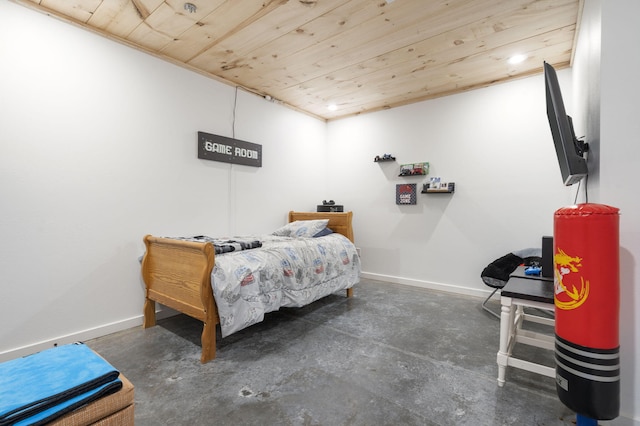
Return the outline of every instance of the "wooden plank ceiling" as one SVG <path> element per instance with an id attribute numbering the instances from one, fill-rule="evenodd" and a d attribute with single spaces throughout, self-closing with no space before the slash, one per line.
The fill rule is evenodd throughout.
<path id="1" fill-rule="evenodd" d="M 544 59 L 559 69 L 570 64 L 583 0 L 188 0 L 14 0 L 20 3 L 64 19 L 172 62 L 326 120 L 389 108 L 455 93 L 541 72 Z M 514 54 L 524 54 L 528 59 L 514 66 L 506 60 Z M 332 111 L 327 108 L 332 104 L 337 108 Z"/>

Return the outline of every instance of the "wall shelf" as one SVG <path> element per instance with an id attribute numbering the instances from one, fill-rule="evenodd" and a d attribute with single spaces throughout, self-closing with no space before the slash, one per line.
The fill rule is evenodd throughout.
<path id="1" fill-rule="evenodd" d="M 426 194 L 426 193 L 430 194 L 437 193 L 454 193 L 455 191 L 455 183 L 453 182 L 449 182 L 445 188 L 430 188 L 430 184 L 428 183 L 424 184 L 423 188 L 421 192 Z"/>
<path id="2" fill-rule="evenodd" d="M 452 190 L 436 190 L 435 189 L 431 190 L 421 191 L 421 193 L 425 194 L 444 193 L 453 193 L 456 191 Z"/>
<path id="3" fill-rule="evenodd" d="M 396 161 L 396 158 L 389 154 L 385 154 L 382 156 L 377 156 L 374 158 L 374 162 L 389 162 Z"/>

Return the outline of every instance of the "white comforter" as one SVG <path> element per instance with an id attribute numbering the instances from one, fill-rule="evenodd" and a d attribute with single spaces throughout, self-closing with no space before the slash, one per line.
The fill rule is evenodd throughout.
<path id="1" fill-rule="evenodd" d="M 347 290 L 360 280 L 360 261 L 354 245 L 343 235 L 334 233 L 320 238 L 296 238 L 267 235 L 243 238 L 260 240 L 263 247 L 216 255 L 212 275 L 212 284 L 221 325 L 222 336 L 224 337 L 263 320 L 265 313 L 277 310 L 281 307 L 301 307 L 339 290 Z"/>

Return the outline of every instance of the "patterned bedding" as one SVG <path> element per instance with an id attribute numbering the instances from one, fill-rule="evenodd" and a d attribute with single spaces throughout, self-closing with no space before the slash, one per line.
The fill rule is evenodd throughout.
<path id="1" fill-rule="evenodd" d="M 347 290 L 360 280 L 360 261 L 353 243 L 342 235 L 334 233 L 320 238 L 298 238 L 264 235 L 253 237 L 243 237 L 243 241 L 261 241 L 261 247 L 247 249 L 216 255 L 214 268 L 212 272 L 212 284 L 220 321 L 222 338 L 263 320 L 265 313 L 277 310 L 281 307 L 301 307 L 339 290 Z"/>

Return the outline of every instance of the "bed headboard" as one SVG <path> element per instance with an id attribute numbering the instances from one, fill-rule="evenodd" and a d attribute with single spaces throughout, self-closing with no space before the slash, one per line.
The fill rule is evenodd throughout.
<path id="1" fill-rule="evenodd" d="M 307 220 L 330 219 L 327 226 L 334 232 L 339 233 L 345 236 L 354 243 L 354 237 L 352 225 L 352 219 L 353 213 L 352 211 L 346 212 L 298 212 L 290 211 L 288 220 L 291 222 L 298 220 Z"/>

